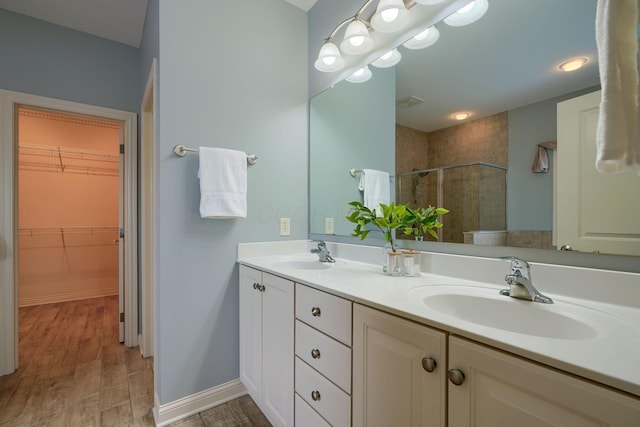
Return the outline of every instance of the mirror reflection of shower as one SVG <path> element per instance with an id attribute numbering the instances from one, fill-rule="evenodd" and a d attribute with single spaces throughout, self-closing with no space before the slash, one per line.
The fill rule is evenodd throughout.
<path id="1" fill-rule="evenodd" d="M 442 230 L 443 234 L 441 241 L 464 243 L 464 232 L 469 232 L 506 229 L 506 168 L 485 162 L 458 164 L 432 169 L 414 169 L 410 172 L 398 174 L 397 204 L 408 204 L 414 208 L 433 206 L 444 207 L 451 212 L 442 219 L 444 226 Z"/>

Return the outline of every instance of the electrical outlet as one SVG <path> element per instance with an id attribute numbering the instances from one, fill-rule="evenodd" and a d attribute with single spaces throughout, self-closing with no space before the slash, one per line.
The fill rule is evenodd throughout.
<path id="1" fill-rule="evenodd" d="M 289 236 L 290 234 L 290 218 L 280 218 L 280 236 Z"/>
<path id="2" fill-rule="evenodd" d="M 325 234 L 334 234 L 334 218 L 325 218 Z"/>

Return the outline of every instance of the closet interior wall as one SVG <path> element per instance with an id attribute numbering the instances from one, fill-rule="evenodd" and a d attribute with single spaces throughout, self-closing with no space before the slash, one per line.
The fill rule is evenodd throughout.
<path id="1" fill-rule="evenodd" d="M 18 111 L 18 271 L 19 306 L 33 305 L 118 294 L 118 271 L 119 149 L 121 124 L 117 122 L 21 107 Z"/>

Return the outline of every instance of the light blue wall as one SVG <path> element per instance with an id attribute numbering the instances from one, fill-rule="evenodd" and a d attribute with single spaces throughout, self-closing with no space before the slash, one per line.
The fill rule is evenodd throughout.
<path id="1" fill-rule="evenodd" d="M 0 88 L 20 92 L 128 111 L 138 111 L 140 103 L 140 89 L 137 78 L 140 72 L 139 50 L 132 47 L 0 9 Z"/>
<path id="2" fill-rule="evenodd" d="M 156 261 L 156 387 L 161 405 L 238 378 L 238 269 L 235 261 L 237 244 L 243 242 L 279 240 L 279 217 L 291 217 L 291 239 L 305 239 L 308 235 L 307 180 L 308 129 L 307 86 L 307 13 L 281 0 L 254 0 L 230 2 L 160 0 L 160 120 L 158 155 Z M 230 148 L 258 154 L 258 163 L 248 169 L 248 218 L 223 220 L 199 219 L 198 155 L 176 158 L 171 149 L 179 142 L 191 147 L 205 146 Z"/>
<path id="3" fill-rule="evenodd" d="M 366 168 L 382 170 L 394 176 L 395 170 L 395 68 L 375 69 L 371 79 L 364 83 L 339 82 L 335 87 L 316 96 L 310 102 L 310 182 L 314 184 L 310 189 L 310 233 L 325 233 L 325 218 L 334 217 L 335 233 L 339 235 L 351 235 L 354 225 L 344 219 L 349 209 L 348 202 L 356 200 L 363 202 L 363 193 L 358 190 L 359 174 L 352 178 L 347 171 L 352 168 L 361 169 Z"/>
<path id="4" fill-rule="evenodd" d="M 554 159 L 554 154 L 550 150 L 550 171 L 546 173 L 532 173 L 531 168 L 535 157 L 537 144 L 547 141 L 555 141 L 557 137 L 557 103 L 587 93 L 597 90 L 597 88 L 589 88 L 525 106 L 508 112 L 508 154 L 507 191 L 507 230 L 553 230 L 553 181 L 552 166 Z"/>

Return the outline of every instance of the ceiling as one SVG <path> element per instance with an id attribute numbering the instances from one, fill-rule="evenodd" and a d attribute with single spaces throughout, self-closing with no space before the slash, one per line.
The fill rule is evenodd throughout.
<path id="1" fill-rule="evenodd" d="M 490 0 L 488 12 L 479 21 L 463 27 L 450 27 L 443 23 L 435 25 L 441 33 L 438 42 L 426 49 L 413 51 L 400 47 L 403 59 L 397 66 L 396 92 L 398 100 L 413 96 L 423 99 L 424 103 L 409 108 L 397 106 L 397 123 L 427 132 L 458 124 L 449 116 L 456 111 L 468 111 L 473 114 L 467 121 L 512 109 L 599 84 L 595 31 L 596 0 Z M 577 56 L 584 56 L 590 59 L 585 67 L 572 73 L 561 72 L 557 67 L 562 61 Z"/>
<path id="2" fill-rule="evenodd" d="M 148 0 L 0 0 L 0 8 L 24 15 L 121 43 L 138 48 L 141 42 Z M 284 0 L 306 12 L 315 4 L 317 0 Z"/>

